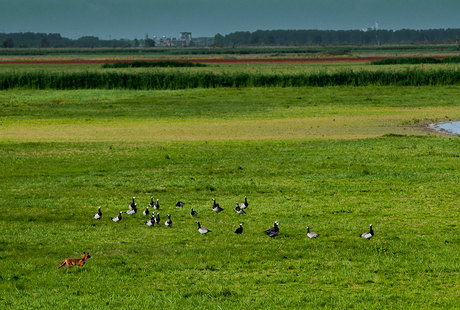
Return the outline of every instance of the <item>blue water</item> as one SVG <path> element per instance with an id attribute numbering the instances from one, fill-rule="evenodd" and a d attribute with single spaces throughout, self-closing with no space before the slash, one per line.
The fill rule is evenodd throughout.
<path id="1" fill-rule="evenodd" d="M 440 130 L 453 134 L 460 135 L 460 122 L 448 122 L 450 123 L 445 123 L 433 126 L 439 130 Z"/>

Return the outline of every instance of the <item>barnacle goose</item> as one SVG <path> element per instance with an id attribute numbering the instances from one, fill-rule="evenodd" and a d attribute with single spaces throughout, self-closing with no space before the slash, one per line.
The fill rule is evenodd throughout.
<path id="1" fill-rule="evenodd" d="M 236 207 L 234 209 L 238 214 L 243 215 L 247 213 L 240 207 L 238 203 L 236 203 Z"/>
<path id="2" fill-rule="evenodd" d="M 170 227 L 171 227 L 173 222 L 172 221 L 170 217 L 172 216 L 169 214 L 167 214 L 168 218 L 165 223 L 165 226 Z"/>
<path id="3" fill-rule="evenodd" d="M 130 215 L 136 214 L 137 210 L 137 208 L 133 208 L 133 209 L 128 210 L 124 213 L 126 213 Z"/>
<path id="4" fill-rule="evenodd" d="M 265 233 L 269 236 L 273 238 L 273 237 L 278 236 L 279 232 L 279 228 L 278 227 L 279 224 L 276 220 L 274 223 L 274 227 L 268 228 L 270 229 L 265 230 Z"/>
<path id="5" fill-rule="evenodd" d="M 248 207 L 247 196 L 245 196 L 245 202 L 240 205 L 240 208 L 243 209 L 247 208 Z"/>
<path id="6" fill-rule="evenodd" d="M 310 238 L 315 238 L 319 236 L 318 234 L 314 232 L 310 232 L 309 227 L 310 226 L 306 226 L 307 230 L 307 236 Z"/>
<path id="7" fill-rule="evenodd" d="M 159 210 L 160 209 L 159 200 L 158 198 L 154 206 L 152 207 L 156 210 Z"/>
<path id="8" fill-rule="evenodd" d="M 132 203 L 128 206 L 129 208 L 129 210 L 124 213 L 126 213 L 130 215 L 136 214 L 137 210 L 137 204 L 135 202 L 135 197 L 133 197 L 133 199 Z"/>
<path id="9" fill-rule="evenodd" d="M 122 217 L 121 214 L 124 212 L 120 211 L 119 215 L 112 218 L 112 221 L 117 222 L 121 221 Z"/>
<path id="10" fill-rule="evenodd" d="M 190 214 L 193 218 L 194 217 L 198 215 L 197 211 L 194 211 L 192 207 L 191 210 Z"/>
<path id="11" fill-rule="evenodd" d="M 144 211 L 143 210 L 143 215 L 146 216 L 148 216 L 150 212 L 149 210 L 149 206 L 148 205 Z"/>
<path id="12" fill-rule="evenodd" d="M 102 215 L 101 208 L 99 205 L 98 210 L 98 212 L 94 215 L 94 219 L 101 219 Z"/>
<path id="13" fill-rule="evenodd" d="M 153 227 L 155 223 L 155 220 L 154 213 L 152 213 L 152 216 L 146 223 L 147 226 Z"/>
<path id="14" fill-rule="evenodd" d="M 195 222 L 198 224 L 198 231 L 202 234 L 207 234 L 207 233 L 212 231 L 210 230 L 205 227 L 201 227 L 200 222 L 198 221 Z"/>
<path id="15" fill-rule="evenodd" d="M 243 225 L 241 222 L 240 225 L 235 231 L 236 234 L 242 234 L 243 230 L 242 224 Z"/>
<path id="16" fill-rule="evenodd" d="M 184 202 L 180 201 L 179 200 L 176 204 L 176 208 L 183 207 L 184 206 Z"/>
<path id="17" fill-rule="evenodd" d="M 129 204 L 128 208 L 129 206 L 129 210 L 137 209 L 136 208 L 137 204 L 135 202 L 135 197 L 132 198 L 132 202 L 133 203 Z"/>
<path id="18" fill-rule="evenodd" d="M 212 198 L 213 202 L 214 201 L 213 203 L 212 210 L 218 213 L 224 210 L 223 207 L 222 209 L 218 203 L 217 204 L 215 198 Z"/>
<path id="19" fill-rule="evenodd" d="M 372 224 L 370 224 L 370 231 L 368 232 L 366 232 L 360 235 L 360 237 L 367 239 L 369 239 L 373 237 L 374 235 L 373 229 L 372 228 Z"/>
<path id="20" fill-rule="evenodd" d="M 157 212 L 157 216 L 155 218 L 155 223 L 159 224 L 160 222 L 160 214 L 161 213 Z"/>
<path id="21" fill-rule="evenodd" d="M 151 201 L 149 202 L 149 206 L 153 208 L 155 206 L 155 202 L 153 201 L 153 197 L 151 197 Z"/>

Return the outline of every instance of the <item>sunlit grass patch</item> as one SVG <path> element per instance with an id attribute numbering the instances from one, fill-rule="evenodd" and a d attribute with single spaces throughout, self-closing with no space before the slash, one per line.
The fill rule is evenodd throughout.
<path id="1" fill-rule="evenodd" d="M 366 87 L 207 89 L 168 91 L 33 91 L 19 90 L 0 92 L 0 228 L 0 271 L 1 305 L 8 308 L 100 308 L 155 307 L 176 309 L 215 308 L 371 308 L 456 308 L 459 248 L 455 232 L 458 228 L 458 172 L 460 148 L 456 137 L 440 136 L 426 130 L 426 123 L 460 119 L 458 86 L 446 87 Z M 153 228 L 145 226 L 146 217 L 141 214 L 151 197 L 159 198 L 161 223 Z M 65 258 L 82 256 L 84 250 L 92 255 L 83 268 L 55 269 Z M 113 223 L 110 218 L 127 209 L 134 195 L 138 204 L 138 213 L 131 216 L 124 214 L 121 223 Z M 245 197 L 250 201 L 245 215 L 238 215 L 232 208 Z M 280 221 L 280 235 L 272 240 L 263 231 L 273 226 L 275 220 Z M 376 235 L 369 241 L 359 237 L 372 222 Z M 196 220 L 213 231 L 203 237 L 197 230 Z M 218 214 L 212 212 L 212 197 L 226 210 Z M 306 237 L 306 225 L 320 235 L 316 240 Z M 102 220 L 92 219 L 99 205 L 103 213 Z M 164 225 L 168 213 L 172 214 L 173 226 L 169 228 Z M 233 233 L 240 223 L 245 227 L 242 236 Z M 197 218 L 190 217 L 190 207 L 199 212 Z M 178 199 L 186 202 L 183 208 L 174 207 Z"/>

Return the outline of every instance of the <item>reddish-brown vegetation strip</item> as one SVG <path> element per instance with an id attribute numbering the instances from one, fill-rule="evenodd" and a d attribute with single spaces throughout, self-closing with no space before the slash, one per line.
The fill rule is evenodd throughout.
<path id="1" fill-rule="evenodd" d="M 183 59 L 179 60 L 169 59 L 178 62 L 188 62 L 211 63 L 311 63 L 334 62 L 369 62 L 389 58 L 387 57 L 364 57 L 360 58 L 296 58 L 282 59 L 284 58 L 276 59 L 205 59 L 192 59 L 185 60 Z M 17 61 L 11 60 L 13 61 L 0 61 L 0 64 L 52 64 L 56 65 L 63 64 L 61 65 L 74 64 L 100 64 L 122 62 L 132 62 L 135 60 L 57 60 Z M 148 61 L 165 61 L 163 60 L 145 60 Z"/>

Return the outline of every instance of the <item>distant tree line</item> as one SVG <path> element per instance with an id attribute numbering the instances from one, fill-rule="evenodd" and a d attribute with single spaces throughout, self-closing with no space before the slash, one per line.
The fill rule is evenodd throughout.
<path id="1" fill-rule="evenodd" d="M 460 36 L 460 29 L 440 29 L 418 30 L 403 29 L 401 30 L 370 30 L 366 31 L 358 30 L 258 30 L 254 32 L 235 32 L 224 36 L 220 34 L 216 34 L 214 38 L 214 43 L 226 45 L 259 45 L 312 44 L 338 44 L 342 43 L 359 44 L 378 44 L 393 43 L 444 42 L 448 43 L 452 42 L 457 43 Z"/>
<path id="2" fill-rule="evenodd" d="M 20 48 L 44 48 L 53 47 L 57 48 L 62 47 L 125 47 L 138 46 L 144 43 L 144 39 L 138 40 L 137 38 L 133 40 L 122 39 L 116 40 L 102 40 L 97 37 L 91 36 L 84 36 L 75 40 L 63 37 L 59 34 L 55 33 L 37 33 L 27 32 L 25 33 L 0 33 L 0 47 L 7 48 L 11 48 L 15 47 Z M 149 43 L 153 45 L 155 44 Z"/>
<path id="3" fill-rule="evenodd" d="M 236 32 L 225 35 L 217 34 L 207 43 L 214 43 L 215 46 L 228 45 L 284 45 L 307 44 L 339 44 L 343 43 L 356 44 L 414 43 L 424 42 L 431 43 L 441 42 L 448 43 L 453 42 L 459 45 L 460 29 L 440 29 L 418 30 L 403 29 L 398 31 L 386 30 L 370 30 L 366 31 L 358 30 L 258 30 L 254 32 Z M 0 48 L 15 48 L 82 47 L 136 47 L 140 46 L 149 47 L 155 47 L 155 40 L 147 38 L 130 40 L 124 39 L 103 40 L 93 36 L 84 36 L 75 40 L 63 37 L 57 33 L 38 33 L 27 32 L 23 33 L 0 33 Z"/>

